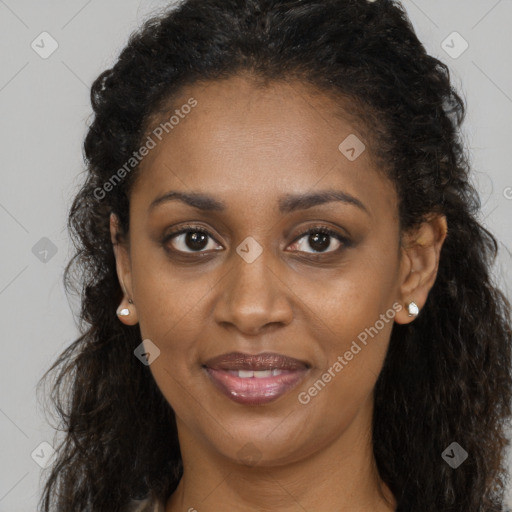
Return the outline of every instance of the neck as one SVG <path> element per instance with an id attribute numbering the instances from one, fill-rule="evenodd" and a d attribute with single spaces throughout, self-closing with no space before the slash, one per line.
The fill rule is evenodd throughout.
<path id="1" fill-rule="evenodd" d="M 368 406 L 362 407 L 359 414 L 345 430 L 342 435 L 313 454 L 306 454 L 299 460 L 282 465 L 244 465 L 220 455 L 191 437 L 186 427 L 178 422 L 184 467 L 183 475 L 176 490 L 167 502 L 166 512 L 180 512 L 184 511 L 215 512 L 219 510 L 243 510 L 247 512 L 279 510 L 283 512 L 302 510 L 314 510 L 318 512 L 361 512 L 371 510 L 375 512 L 394 512 L 396 505 L 395 498 L 379 476 L 373 455 L 371 429 L 360 427 L 364 424 L 371 426 L 373 399 Z"/>

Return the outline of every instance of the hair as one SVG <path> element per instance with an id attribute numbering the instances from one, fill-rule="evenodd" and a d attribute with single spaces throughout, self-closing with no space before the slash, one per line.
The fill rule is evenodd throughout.
<path id="1" fill-rule="evenodd" d="M 374 393 L 373 448 L 379 474 L 396 497 L 399 512 L 501 511 L 508 475 L 505 456 L 512 395 L 510 303 L 493 279 L 492 268 L 499 248 L 496 239 L 478 220 L 481 199 L 471 182 L 471 167 L 461 131 L 466 104 L 452 84 L 447 65 L 426 53 L 400 3 L 388 0 L 185 0 L 146 20 L 130 37 L 113 67 L 102 72 L 92 84 L 91 96 L 94 118 L 83 143 L 87 175 L 69 210 L 68 227 L 76 249 L 63 274 L 67 293 L 81 294 L 80 337 L 65 349 L 41 380 L 58 371 L 51 389 L 51 399 L 64 434 L 39 504 L 43 511 L 122 511 L 132 499 L 153 495 L 164 501 L 175 490 L 183 471 L 174 413 L 158 388 L 148 367 L 139 363 L 132 352 L 142 341 L 139 326 L 125 326 L 115 314 L 123 295 L 117 276 L 109 225 L 111 212 L 120 217 L 121 240 L 129 234 L 129 196 L 140 165 L 99 200 L 97 191 L 131 158 L 157 117 L 168 111 L 175 98 L 189 85 L 247 74 L 263 84 L 280 81 L 307 84 L 336 99 L 338 105 L 361 121 L 369 150 L 397 191 L 400 233 L 413 230 L 434 214 L 445 214 L 449 230 L 441 252 L 437 277 L 424 308 L 413 323 L 393 325 L 388 352 Z M 443 451 L 455 441 L 469 454 L 461 466 L 454 470 L 442 458 Z"/>

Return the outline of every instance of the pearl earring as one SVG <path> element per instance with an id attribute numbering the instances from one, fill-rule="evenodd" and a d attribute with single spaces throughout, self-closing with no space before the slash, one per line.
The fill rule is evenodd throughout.
<path id="1" fill-rule="evenodd" d="M 407 316 L 412 317 L 414 317 L 418 315 L 419 313 L 419 309 L 417 305 L 414 301 L 412 301 L 407 305 L 409 315 Z"/>
<path id="2" fill-rule="evenodd" d="M 120 305 L 116 312 L 118 316 L 129 316 L 131 312 L 130 309 L 126 308 L 122 308 Z M 133 301 L 130 299 L 128 300 L 129 304 L 133 304 Z"/>

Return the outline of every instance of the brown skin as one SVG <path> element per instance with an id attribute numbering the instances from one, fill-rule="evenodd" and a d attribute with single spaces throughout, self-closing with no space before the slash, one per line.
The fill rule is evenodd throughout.
<path id="1" fill-rule="evenodd" d="M 445 216 L 434 216 L 414 233 L 405 234 L 399 249 L 398 201 L 393 185 L 376 171 L 368 150 L 351 163 L 337 148 L 350 133 L 358 133 L 354 126 L 333 115 L 333 100 L 300 84 L 276 83 L 259 90 L 248 77 L 238 76 L 226 81 L 190 86 L 176 104 L 180 106 L 193 96 L 199 103 L 143 161 L 141 172 L 130 197 L 130 244 L 115 244 L 117 272 L 125 294 L 121 307 L 129 307 L 131 314 L 119 320 L 131 326 L 139 323 L 143 339 L 151 339 L 162 352 L 150 367 L 157 384 L 175 412 L 184 466 L 184 477 L 166 505 L 166 512 L 236 510 L 250 511 L 380 512 L 396 510 L 396 501 L 376 470 L 371 437 L 374 387 L 388 347 L 393 320 L 386 323 L 376 336 L 305 406 L 298 401 L 298 392 L 307 391 L 350 347 L 353 340 L 396 303 L 403 306 L 393 319 L 401 325 L 413 321 L 405 307 L 413 299 L 421 310 L 436 278 L 440 252 L 447 230 Z M 313 368 L 297 388 L 266 405 L 250 406 L 233 402 L 213 387 L 201 366 L 209 358 L 232 351 L 251 353 L 277 352 L 308 362 Z M 278 197 L 290 193 L 303 193 L 332 188 L 350 193 L 364 204 L 368 212 L 350 204 L 331 202 L 286 214 L 278 212 Z M 206 193 L 226 203 L 225 212 L 204 212 L 178 201 L 166 202 L 148 214 L 150 202 L 170 190 Z M 210 255 L 201 260 L 183 234 L 168 241 L 166 247 L 186 254 L 170 256 L 159 243 L 171 229 L 187 223 L 198 225 L 212 234 L 198 250 Z M 332 236 L 323 248 L 301 234 L 318 225 L 330 227 L 354 243 L 346 247 Z M 256 239 L 264 251 L 253 263 L 247 263 L 235 250 L 248 235 Z M 244 450 L 256 455 L 257 463 L 243 461 Z M 113 243 L 117 229 L 116 216 L 110 217 Z"/>

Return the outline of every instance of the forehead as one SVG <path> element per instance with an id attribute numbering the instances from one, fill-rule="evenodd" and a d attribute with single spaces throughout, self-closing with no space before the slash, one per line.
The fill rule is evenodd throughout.
<path id="1" fill-rule="evenodd" d="M 187 86 L 173 102 L 172 111 L 152 122 L 149 132 L 156 144 L 141 163 L 140 176 L 134 188 L 132 198 L 140 203 L 149 204 L 154 197 L 168 190 L 201 191 L 228 200 L 238 198 L 243 206 L 250 197 L 260 204 L 262 200 L 286 193 L 302 193 L 311 190 L 338 187 L 376 206 L 394 206 L 394 189 L 381 175 L 372 160 L 370 147 L 359 129 L 362 123 L 348 114 L 343 117 L 344 106 L 326 94 L 300 82 L 271 82 L 263 86 L 244 76 L 237 76 L 228 79 Z M 173 116 L 172 127 L 154 132 Z M 193 108 L 181 108 L 195 103 Z M 153 133 L 161 133 L 160 140 Z"/>

